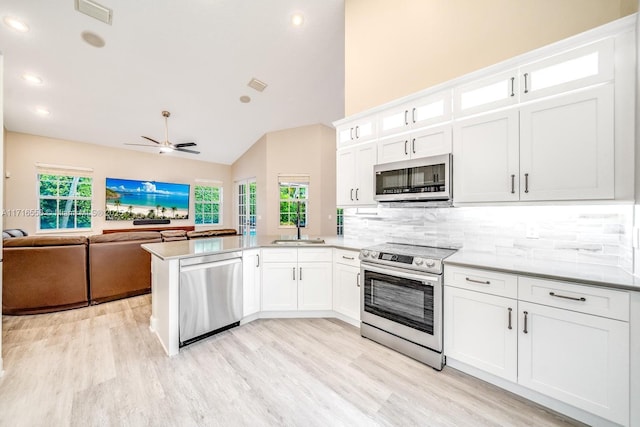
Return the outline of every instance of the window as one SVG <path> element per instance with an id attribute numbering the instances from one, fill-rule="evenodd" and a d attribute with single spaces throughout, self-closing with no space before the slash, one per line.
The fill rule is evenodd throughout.
<path id="1" fill-rule="evenodd" d="M 38 175 L 39 213 L 40 212 L 38 230 L 58 230 L 91 229 L 92 202 L 92 178 L 88 176 L 77 175 L 72 172 L 58 172 L 58 174 L 41 171 Z"/>
<path id="2" fill-rule="evenodd" d="M 256 198 L 256 180 L 249 180 L 245 181 L 237 182 L 238 188 L 238 233 L 241 235 L 256 235 L 256 211 L 257 207 Z"/>
<path id="3" fill-rule="evenodd" d="M 344 235 L 344 209 L 342 208 L 337 208 L 336 218 L 337 220 L 337 235 L 340 236 Z"/>
<path id="4" fill-rule="evenodd" d="M 202 225 L 207 224 L 216 225 L 222 223 L 222 188 L 218 185 L 195 185 L 195 225 Z"/>
<path id="5" fill-rule="evenodd" d="M 307 208 L 309 192 L 309 176 L 279 176 L 280 205 L 279 214 L 280 220 L 279 225 L 282 227 L 296 227 L 299 216 L 300 226 L 304 227 L 308 226 L 307 217 Z"/>

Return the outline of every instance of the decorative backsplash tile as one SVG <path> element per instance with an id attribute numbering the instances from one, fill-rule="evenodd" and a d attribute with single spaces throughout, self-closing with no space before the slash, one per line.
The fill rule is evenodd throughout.
<path id="1" fill-rule="evenodd" d="M 380 205 L 374 209 L 344 209 L 344 231 L 345 237 L 382 242 L 396 242 L 436 246 L 502 254 L 517 255 L 543 260 L 565 260 L 617 266 L 631 272 L 633 261 L 632 239 L 633 205 L 546 206 L 461 207 L 449 208 L 403 207 Z"/>

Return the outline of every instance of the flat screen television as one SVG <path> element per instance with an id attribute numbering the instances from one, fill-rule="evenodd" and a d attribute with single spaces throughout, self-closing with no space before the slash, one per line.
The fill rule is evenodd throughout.
<path id="1" fill-rule="evenodd" d="M 105 216 L 106 220 L 170 219 L 188 219 L 189 213 L 189 206 L 190 184 L 184 184 L 111 178 L 106 178 L 106 203 Z"/>

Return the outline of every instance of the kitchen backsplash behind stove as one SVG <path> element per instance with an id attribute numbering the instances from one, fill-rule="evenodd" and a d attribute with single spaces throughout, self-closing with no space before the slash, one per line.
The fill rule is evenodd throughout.
<path id="1" fill-rule="evenodd" d="M 376 209 L 359 209 L 353 208 L 344 210 L 344 237 L 383 242 L 396 242 L 455 248 L 483 252 L 521 256 L 543 260 L 561 260 L 618 266 L 631 273 L 633 264 L 632 231 L 633 205 L 550 206 L 463 207 L 451 208 L 402 207 L 379 205 Z"/>

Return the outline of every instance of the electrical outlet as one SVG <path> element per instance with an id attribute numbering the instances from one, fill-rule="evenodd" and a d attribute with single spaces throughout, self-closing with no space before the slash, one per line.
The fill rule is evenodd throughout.
<path id="1" fill-rule="evenodd" d="M 538 224 L 527 224 L 526 227 L 526 238 L 531 239 L 538 239 L 539 237 L 539 229 L 537 225 Z"/>

